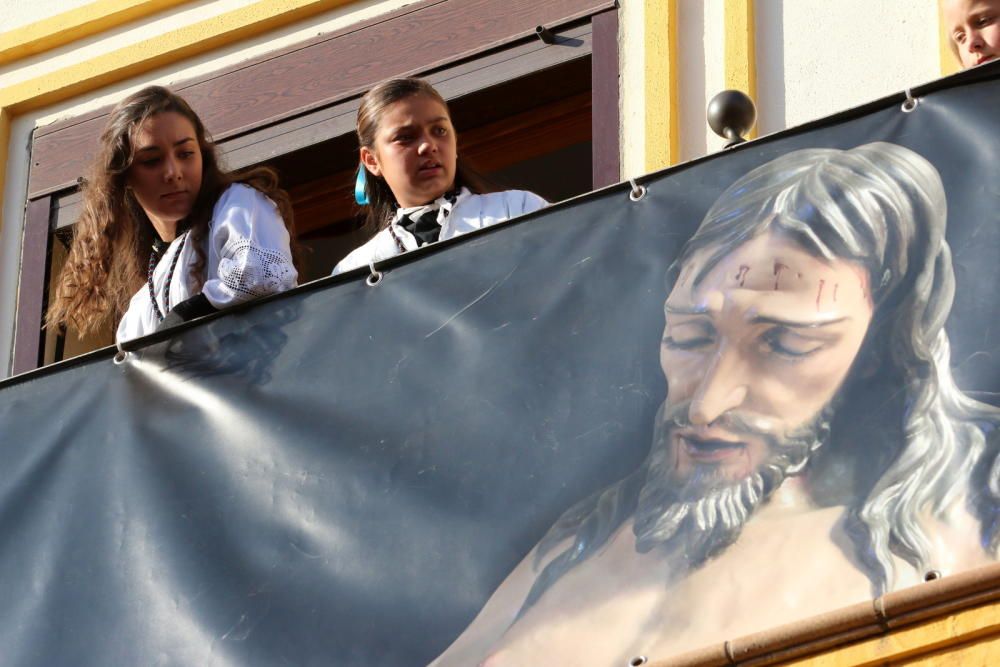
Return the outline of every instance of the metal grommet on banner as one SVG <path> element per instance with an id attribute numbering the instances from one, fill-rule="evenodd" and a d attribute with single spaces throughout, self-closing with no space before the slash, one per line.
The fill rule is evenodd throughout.
<path id="1" fill-rule="evenodd" d="M 116 365 L 120 365 L 126 361 L 130 353 L 123 349 L 121 342 L 116 338 L 116 345 L 117 351 L 113 358 L 113 363 Z"/>
<path id="2" fill-rule="evenodd" d="M 630 201 L 638 201 L 644 198 L 647 191 L 645 186 L 638 184 L 634 178 L 630 178 L 629 181 L 632 187 L 629 195 Z"/>
<path id="3" fill-rule="evenodd" d="M 901 105 L 901 110 L 905 113 L 910 113 L 916 109 L 919 103 L 919 99 L 912 96 L 910 88 L 905 88 L 905 94 L 906 98 Z"/>
<path id="4" fill-rule="evenodd" d="M 648 661 L 648 657 L 640 655 L 633 658 L 628 662 L 628 667 L 639 667 L 646 664 Z"/>
<path id="5" fill-rule="evenodd" d="M 374 264 L 374 260 L 369 262 L 370 275 L 366 278 L 366 282 L 368 286 L 375 286 L 381 281 L 383 277 L 383 273 L 375 269 Z"/>
<path id="6" fill-rule="evenodd" d="M 941 578 L 942 574 L 939 570 L 931 569 L 926 572 L 924 576 L 924 581 L 929 582 L 937 580 Z"/>

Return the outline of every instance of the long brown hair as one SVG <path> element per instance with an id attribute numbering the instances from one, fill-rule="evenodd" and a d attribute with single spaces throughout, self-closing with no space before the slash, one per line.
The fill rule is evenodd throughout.
<path id="1" fill-rule="evenodd" d="M 236 173 L 225 171 L 220 164 L 214 144 L 200 119 L 183 98 L 160 86 L 150 86 L 131 95 L 113 109 L 100 139 L 99 149 L 83 185 L 83 211 L 75 226 L 73 242 L 66 262 L 60 274 L 46 317 L 46 326 L 61 327 L 70 324 L 81 334 L 93 331 L 111 317 L 117 319 L 124 313 L 133 294 L 140 289 L 146 278 L 146 265 L 155 233 L 150 221 L 134 196 L 126 187 L 126 178 L 134 157 L 134 138 L 146 120 L 160 113 L 175 112 L 189 120 L 194 128 L 202 158 L 202 180 L 198 196 L 188 216 L 178 224 L 178 233 L 188 230 L 197 258 L 191 270 L 192 279 L 199 287 L 204 282 L 206 261 L 204 241 L 208 233 L 214 206 L 224 191 L 233 183 L 244 183 L 260 191 L 275 203 L 293 240 L 293 258 L 297 255 L 292 207 L 287 193 L 278 187 L 278 175 L 271 168 L 259 167 Z"/>
<path id="2" fill-rule="evenodd" d="M 357 135 L 360 146 L 374 151 L 376 137 L 383 114 L 394 103 L 416 95 L 424 95 L 441 104 L 447 112 L 448 106 L 444 99 L 431 84 L 421 78 L 398 78 L 385 81 L 375 86 L 362 97 L 357 118 Z M 365 226 L 375 231 L 386 228 L 396 212 L 397 202 L 388 184 L 383 177 L 374 175 L 365 170 L 366 181 L 365 190 L 369 203 L 365 210 Z M 468 188 L 471 192 L 479 194 L 496 191 L 500 188 L 473 168 L 459 156 L 457 160 L 455 186 Z M 360 170 L 366 168 L 359 162 Z"/>

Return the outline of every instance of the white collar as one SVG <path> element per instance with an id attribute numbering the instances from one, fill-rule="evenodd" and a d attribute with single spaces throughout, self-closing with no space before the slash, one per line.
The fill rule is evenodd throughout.
<path id="1" fill-rule="evenodd" d="M 446 218 L 457 203 L 472 194 L 467 188 L 463 186 L 454 200 L 450 200 L 444 195 L 427 204 L 419 206 L 405 208 L 401 207 L 397 209 L 391 223 L 395 225 L 405 216 L 410 218 L 415 214 L 418 216 L 426 212 L 435 210 L 439 211 L 438 218 L 439 224 Z"/>

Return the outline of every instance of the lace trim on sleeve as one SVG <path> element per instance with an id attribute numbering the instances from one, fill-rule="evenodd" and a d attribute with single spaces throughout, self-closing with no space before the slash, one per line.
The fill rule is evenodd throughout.
<path id="1" fill-rule="evenodd" d="M 232 255 L 220 259 L 218 274 L 223 283 L 234 292 L 252 297 L 261 297 L 289 289 L 294 286 L 296 273 L 288 258 L 281 253 L 255 245 L 249 240 L 244 239 L 232 244 L 228 250 Z"/>

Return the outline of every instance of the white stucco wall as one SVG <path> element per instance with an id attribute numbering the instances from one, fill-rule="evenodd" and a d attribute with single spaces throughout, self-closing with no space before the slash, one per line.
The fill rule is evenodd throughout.
<path id="1" fill-rule="evenodd" d="M 758 0 L 756 4 L 759 130 L 762 135 L 822 117 L 939 77 L 940 73 L 937 5 L 934 1 L 891 0 Z"/>
<path id="2" fill-rule="evenodd" d="M 253 4 L 257 0 L 192 0 L 174 8 L 159 13 L 140 21 L 135 21 L 91 37 L 79 40 L 72 44 L 14 62 L 0 68 L 0 88 L 13 85 L 74 64 L 85 61 L 108 52 L 136 44 L 156 34 L 161 34 L 180 27 L 196 23 Z"/>
<path id="3" fill-rule="evenodd" d="M 645 161 L 644 141 L 645 107 L 644 72 L 645 66 L 644 23 L 644 10 L 642 0 L 635 0 L 631 2 L 624 2 L 619 15 L 620 29 L 619 66 L 621 70 L 621 138 L 622 144 L 621 167 L 623 178 L 643 173 Z"/>
<path id="4" fill-rule="evenodd" d="M 758 132 L 761 136 L 826 116 L 940 76 L 937 5 L 934 1 L 879 0 L 755 0 Z M 724 141 L 708 128 L 705 116 L 708 101 L 725 87 L 725 0 L 678 0 L 679 138 L 680 160 L 687 161 L 721 149 Z M 646 54 L 642 40 L 643 2 L 633 0 L 622 3 L 623 37 L 621 48 L 623 67 L 623 177 L 641 173 L 646 148 L 643 124 L 645 103 L 642 81 Z"/>
<path id="5" fill-rule="evenodd" d="M 724 0 L 681 0 L 678 4 L 679 17 L 679 51 L 678 56 L 680 69 L 679 94 L 680 116 L 680 157 L 683 162 L 721 149 L 724 143 L 723 139 L 714 134 L 707 125 L 706 114 L 708 102 L 725 87 L 724 36 Z"/>

